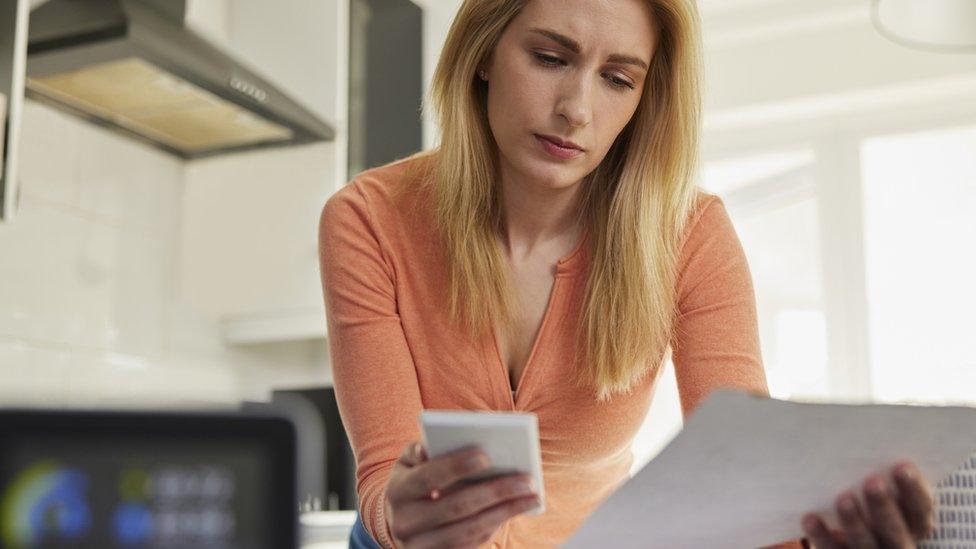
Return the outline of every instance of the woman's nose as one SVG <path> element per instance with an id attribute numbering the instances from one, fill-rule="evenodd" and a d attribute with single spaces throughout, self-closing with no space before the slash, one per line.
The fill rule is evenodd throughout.
<path id="1" fill-rule="evenodd" d="M 583 78 L 574 78 L 565 86 L 563 94 L 557 108 L 559 115 L 566 119 L 569 124 L 574 127 L 582 127 L 589 124 L 592 114 L 590 103 L 591 90 L 590 89 L 591 84 L 585 82 Z"/>

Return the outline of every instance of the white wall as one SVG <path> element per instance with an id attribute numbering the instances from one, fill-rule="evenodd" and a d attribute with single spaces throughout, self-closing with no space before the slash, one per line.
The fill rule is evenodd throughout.
<path id="1" fill-rule="evenodd" d="M 236 202 L 233 188 L 260 185 L 265 197 L 281 197 L 280 204 L 291 206 L 291 216 L 278 215 L 287 223 L 300 211 L 313 216 L 334 187 L 346 153 L 336 144 L 252 156 L 240 155 L 199 164 L 185 162 L 29 100 L 25 104 L 21 150 L 21 205 L 15 221 L 0 228 L 0 405 L 83 406 L 230 405 L 242 399 L 264 399 L 271 387 L 329 383 L 328 355 L 324 340 L 245 347 L 224 344 L 219 322 L 184 282 L 184 244 L 188 198 L 225 184 L 230 187 L 213 206 L 222 209 L 248 208 Z M 271 4 L 250 0 L 228 3 L 209 0 L 190 4 L 190 22 L 210 38 L 238 51 L 263 71 L 344 130 L 343 113 L 344 89 L 335 76 L 346 53 L 340 51 L 343 1 L 290 1 Z M 223 235 L 218 227 L 195 224 L 189 229 L 224 252 L 237 249 L 213 238 Z M 307 272 L 297 277 L 307 286 L 297 293 L 321 300 L 317 280 Z M 314 267 L 315 222 L 303 221 L 310 233 L 303 252 Z M 288 189 L 308 191 L 304 204 L 288 204 Z M 235 166 L 242 165 L 273 178 L 247 179 Z"/>
<path id="2" fill-rule="evenodd" d="M 976 105 L 968 99 L 976 92 L 976 55 L 931 53 L 912 50 L 883 39 L 870 24 L 870 2 L 857 0 L 701 0 L 706 67 L 706 134 L 703 141 L 706 153 L 716 156 L 768 139 L 768 127 L 780 124 L 786 138 L 794 132 L 829 132 L 838 128 L 860 127 L 907 109 L 936 109 L 940 103 L 976 110 Z M 462 0 L 414 0 L 425 8 L 424 67 L 425 91 L 429 85 L 447 30 Z M 425 149 L 433 145 L 437 129 L 429 118 L 425 122 Z"/>
<path id="3" fill-rule="evenodd" d="M 327 143 L 230 155 L 187 164 L 181 276 L 187 293 L 198 306 L 213 317 L 230 316 L 243 317 L 322 308 L 316 247 L 318 214 L 327 197 L 346 180 L 346 81 L 337 76 L 346 73 L 346 1 L 302 0 L 273 3 L 243 0 L 231 4 L 228 26 L 228 44 L 236 54 L 299 99 L 336 128 L 337 140 Z"/>
<path id="4" fill-rule="evenodd" d="M 347 144 L 348 0 L 293 0 L 271 3 L 258 0 L 238 0 L 228 4 L 225 19 L 226 46 L 253 69 L 268 77 L 336 129 L 336 140 L 324 143 L 230 155 L 193 162 L 186 166 L 179 278 L 187 299 L 216 322 L 277 318 L 295 319 L 324 335 L 325 321 L 317 257 L 317 225 L 321 207 L 334 190 L 346 182 Z M 293 372 L 294 382 L 323 383 L 328 380 L 328 355 L 324 338 L 298 344 L 314 351 L 309 368 Z M 252 395 L 277 382 L 281 372 L 275 368 L 249 370 L 244 382 Z"/>
<path id="5" fill-rule="evenodd" d="M 422 2 L 414 0 L 417 4 L 424 8 L 423 23 L 424 32 L 423 43 L 423 75 L 424 107 L 423 143 L 424 149 L 431 149 L 436 143 L 439 131 L 433 120 L 427 102 L 430 85 L 437 62 L 451 23 L 462 0 L 429 0 Z"/>
<path id="6" fill-rule="evenodd" d="M 272 367 L 294 378 L 294 372 L 311 371 L 318 361 L 316 345 L 298 344 L 245 352 L 223 345 L 217 325 L 184 299 L 177 284 L 177 251 L 184 164 L 163 153 L 112 134 L 29 100 L 25 106 L 21 164 L 22 199 L 16 220 L 0 227 L 0 392 L 0 405 L 84 406 L 214 405 L 235 403 L 242 395 L 259 395 L 261 390 L 247 384 L 248 374 Z M 325 368 L 317 369 L 326 378 Z"/>

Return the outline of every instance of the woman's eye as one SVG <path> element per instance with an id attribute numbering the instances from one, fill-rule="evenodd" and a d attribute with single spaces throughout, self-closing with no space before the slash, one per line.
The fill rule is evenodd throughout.
<path id="1" fill-rule="evenodd" d="M 538 53 L 534 53 L 534 55 L 544 66 L 553 67 L 558 66 L 562 61 L 560 58 Z"/>
<path id="2" fill-rule="evenodd" d="M 631 84 L 627 81 L 619 78 L 611 76 L 609 80 L 612 86 L 620 88 L 628 88 L 633 89 L 635 86 Z"/>
<path id="3" fill-rule="evenodd" d="M 533 52 L 533 56 L 537 59 L 542 66 L 549 68 L 556 68 L 565 63 L 565 61 L 560 58 L 535 52 Z M 607 79 L 611 87 L 617 89 L 633 89 L 636 87 L 628 81 L 612 75 L 610 75 Z"/>

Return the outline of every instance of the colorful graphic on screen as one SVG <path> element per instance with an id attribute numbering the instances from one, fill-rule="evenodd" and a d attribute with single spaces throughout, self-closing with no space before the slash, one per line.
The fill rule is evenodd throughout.
<path id="1" fill-rule="evenodd" d="M 69 542 L 80 539 L 87 535 L 92 526 L 92 513 L 87 497 L 89 482 L 86 476 L 80 471 L 64 467 L 53 459 L 38 462 L 22 471 L 12 479 L 0 498 L 0 538 L 4 547 L 17 548 L 31 547 L 46 542 Z"/>
<path id="2" fill-rule="evenodd" d="M 56 436 L 46 433 L 24 435 L 19 432 L 12 436 L 0 436 L 0 549 L 184 549 L 195 548 L 228 549 L 266 549 L 278 547 L 273 536 L 271 461 L 265 448 L 245 438 L 134 436 L 126 438 L 95 433 L 87 437 Z"/>
<path id="3" fill-rule="evenodd" d="M 71 466 L 51 457 L 26 462 L 26 466 L 14 467 L 9 482 L 0 482 L 0 549 L 30 549 L 44 547 L 126 548 L 218 546 L 223 547 L 243 547 L 234 541 L 243 535 L 235 516 L 252 504 L 234 500 L 238 487 L 235 473 L 227 467 L 204 463 L 184 464 L 160 463 L 147 467 L 132 465 L 119 467 L 112 463 L 71 460 Z"/>

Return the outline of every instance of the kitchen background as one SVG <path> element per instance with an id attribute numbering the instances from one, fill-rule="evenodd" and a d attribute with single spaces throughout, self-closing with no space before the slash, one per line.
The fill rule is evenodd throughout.
<path id="1" fill-rule="evenodd" d="M 295 97 L 335 128 L 335 140 L 186 161 L 29 99 L 25 101 L 19 157 L 20 200 L 15 217 L 0 228 L 0 404 L 57 407 L 229 407 L 244 401 L 267 400 L 275 388 L 329 385 L 330 370 L 316 251 L 317 214 L 329 196 L 364 166 L 349 167 L 350 122 L 364 106 L 356 90 L 357 49 L 350 50 L 349 18 L 370 3 L 345 0 L 191 0 L 187 5 L 187 24 Z M 976 52 L 916 49 L 884 37 L 873 24 L 869 0 L 700 0 L 706 43 L 707 87 L 702 186 L 724 197 L 745 247 L 756 283 L 763 349 L 771 394 L 780 398 L 976 404 L 976 341 L 972 314 L 976 304 Z M 635 443 L 635 470 L 647 462 L 681 425 L 673 372 L 665 372 L 643 431 Z M 426 89 L 458 0 L 416 0 L 422 11 L 422 90 Z M 437 128 L 424 119 L 422 147 L 433 145 Z M 379 93 L 400 94 L 397 87 L 384 87 Z"/>

